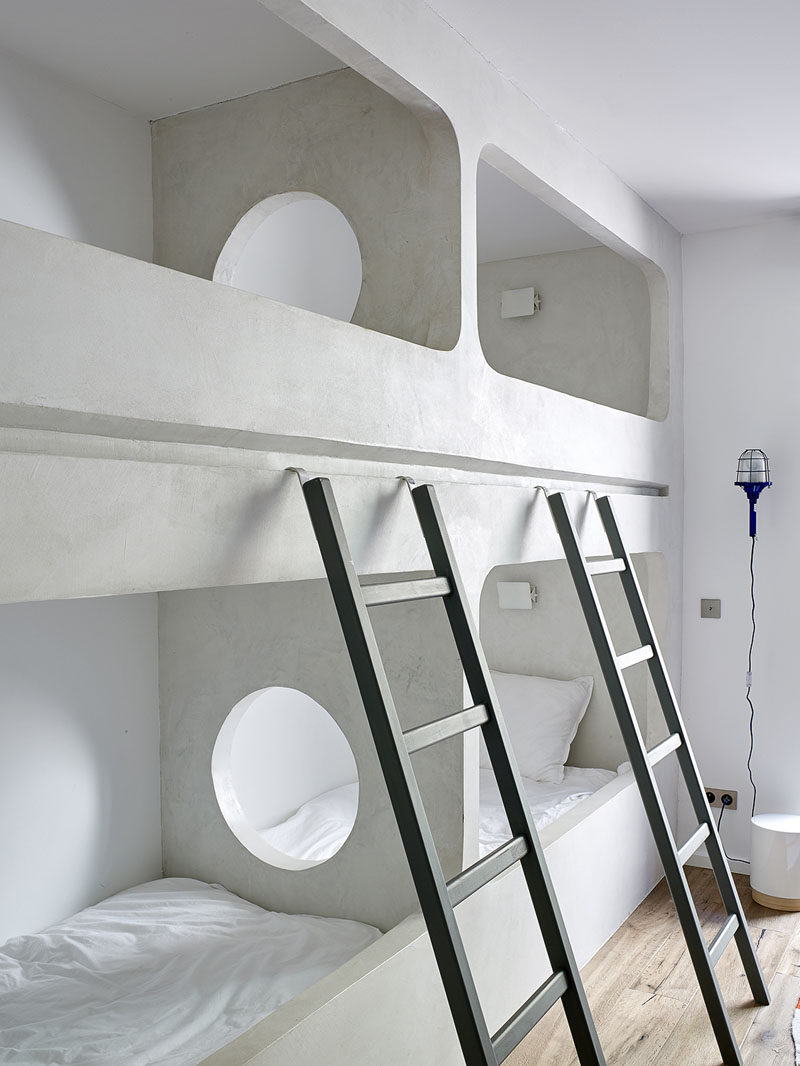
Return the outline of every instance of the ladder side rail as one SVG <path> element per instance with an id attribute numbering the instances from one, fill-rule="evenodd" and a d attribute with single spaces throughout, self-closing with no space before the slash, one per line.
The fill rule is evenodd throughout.
<path id="1" fill-rule="evenodd" d="M 412 497 L 435 572 L 448 578 L 453 594 L 443 599 L 473 701 L 489 709 L 488 721 L 481 727 L 510 826 L 512 837 L 522 836 L 529 841 L 529 851 L 520 861 L 553 972 L 566 974 L 568 986 L 562 1001 L 580 1062 L 584 1066 L 604 1066 L 605 1060 L 596 1032 L 582 982 L 527 800 L 475 625 L 467 604 L 467 598 L 433 486 L 425 484 L 412 489 Z"/>
<path id="2" fill-rule="evenodd" d="M 420 903 L 423 912 L 464 1057 L 468 1066 L 497 1066 L 497 1060 L 462 941 L 431 832 L 373 630 L 329 479 L 315 478 L 303 483 L 303 492 L 320 549 L 339 618 Z"/>
<path id="3" fill-rule="evenodd" d="M 588 572 L 573 521 L 563 494 L 550 493 L 548 501 L 609 693 L 669 887 L 684 933 L 687 946 L 724 1063 L 728 1066 L 742 1066 L 741 1055 L 732 1029 L 685 874 L 655 779 L 626 685 L 617 664 L 612 642 L 593 582 Z"/>
<path id="4" fill-rule="evenodd" d="M 735 936 L 736 942 L 754 999 L 763 1006 L 769 1003 L 769 993 L 752 941 L 744 912 L 723 848 L 715 820 L 709 807 L 698 766 L 685 727 L 679 705 L 666 669 L 665 661 L 630 557 L 621 535 L 612 502 L 608 496 L 597 498 L 597 506 L 613 555 L 624 560 L 627 568 L 619 574 L 639 638 L 652 646 L 654 653 L 647 663 L 669 732 L 680 734 L 682 742 L 676 753 L 695 815 L 700 825 L 706 825 L 709 831 L 706 847 L 723 903 L 728 914 L 735 914 L 740 921 Z"/>

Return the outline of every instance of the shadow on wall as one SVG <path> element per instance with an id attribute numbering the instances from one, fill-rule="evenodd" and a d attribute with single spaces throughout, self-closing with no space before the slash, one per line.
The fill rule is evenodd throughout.
<path id="1" fill-rule="evenodd" d="M 495 149 L 487 149 L 479 162 L 477 180 L 478 242 L 478 321 L 481 344 L 488 363 L 498 372 L 634 414 L 662 420 L 668 409 L 668 340 L 666 312 L 666 280 L 654 263 L 607 246 L 517 182 L 524 180 L 534 187 L 537 180 Z"/>
<path id="2" fill-rule="evenodd" d="M 160 876 L 159 749 L 156 612 L 155 595 L 4 605 L 0 611 L 0 800 L 4 814 L 0 828 L 3 876 L 0 880 L 0 944 L 13 935 L 35 931 L 131 885 Z"/>
<path id="3" fill-rule="evenodd" d="M 152 123 L 153 153 L 155 262 L 203 278 L 235 278 L 230 255 L 218 260 L 237 227 L 273 197 L 300 194 L 330 202 L 351 226 L 360 251 L 363 279 L 352 319 L 353 323 L 432 348 L 451 349 L 458 339 L 460 324 L 460 233 L 459 158 L 453 129 L 432 103 L 430 120 L 419 118 L 390 95 L 350 69 L 342 69 Z M 265 254 L 288 264 L 296 253 L 290 233 L 277 233 Z"/>

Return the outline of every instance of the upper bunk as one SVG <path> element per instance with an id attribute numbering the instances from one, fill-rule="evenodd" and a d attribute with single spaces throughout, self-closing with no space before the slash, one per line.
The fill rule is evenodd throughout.
<path id="1" fill-rule="evenodd" d="M 0 224 L 0 285 L 4 311 L 0 332 L 0 459 L 6 491 L 26 498 L 26 519 L 6 507 L 0 538 L 11 564 L 0 600 L 27 599 L 299 576 L 276 548 L 267 564 L 211 562 L 212 550 L 284 485 L 286 466 L 374 477 L 403 473 L 461 483 L 530 488 L 532 481 L 660 494 L 680 482 L 679 242 L 676 234 L 637 197 L 429 12 L 424 34 L 455 57 L 452 65 L 425 64 L 410 45 L 414 27 L 399 24 L 389 33 L 378 11 L 354 18 L 346 3 L 274 3 L 269 6 L 331 58 L 323 73 L 153 122 L 155 264 L 6 222 Z M 497 248 L 487 264 L 477 233 L 497 232 L 507 194 L 477 177 L 486 167 L 595 244 L 637 275 L 653 340 L 614 362 L 615 345 L 595 357 L 594 379 L 619 380 L 620 401 L 580 391 L 558 376 L 559 359 L 574 377 L 583 355 L 562 351 L 548 380 L 533 368 L 524 381 L 489 347 L 481 277 L 499 265 Z M 298 191 L 336 206 L 353 228 L 363 274 L 350 322 L 251 292 L 236 275 L 237 261 L 268 201 Z M 145 529 L 164 547 L 165 561 L 146 560 Z M 607 325 L 587 315 L 588 350 Z M 283 509 L 284 535 L 295 540 L 294 505 Z M 562 263 L 593 258 L 581 249 L 556 253 Z M 555 299 L 548 290 L 540 317 L 545 324 Z M 537 319 L 501 323 L 517 332 Z M 621 395 L 635 375 L 634 398 Z M 86 551 L 75 543 L 82 528 Z"/>

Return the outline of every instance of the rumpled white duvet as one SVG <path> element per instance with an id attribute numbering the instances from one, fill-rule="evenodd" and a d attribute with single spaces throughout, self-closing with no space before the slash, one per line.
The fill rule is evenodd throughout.
<path id="1" fill-rule="evenodd" d="M 581 768 L 565 766 L 563 782 L 557 784 L 535 781 L 523 776 L 522 780 L 537 831 L 544 829 L 617 776 L 615 772 L 597 768 Z M 510 830 L 493 772 L 487 769 L 480 769 L 480 832 L 479 845 L 481 858 L 511 838 Z"/>
<path id="2" fill-rule="evenodd" d="M 129 889 L 36 935 L 17 937 L 0 947 L 0 1063 L 63 1066 L 193 1066 L 297 994 L 344 963 L 381 935 L 376 929 L 353 921 L 268 912 L 218 887 L 189 879 L 168 878 Z"/>
<path id="3" fill-rule="evenodd" d="M 261 830 L 260 835 L 275 848 L 296 858 L 322 861 L 336 853 L 347 838 L 355 821 L 358 803 L 358 786 L 356 782 L 324 793 L 303 804 L 296 813 L 276 826 Z M 536 828 L 540 831 L 616 777 L 616 773 L 604 769 L 567 767 L 562 783 L 554 784 L 522 778 Z M 485 855 L 509 839 L 510 833 L 493 772 L 486 769 L 480 769 L 480 856 Z"/>
<path id="4" fill-rule="evenodd" d="M 279 851 L 296 858 L 315 861 L 324 861 L 337 852 L 347 838 L 354 824 L 358 805 L 358 783 L 350 783 L 325 792 L 304 803 L 292 816 L 275 826 L 260 830 L 260 836 L 268 843 Z"/>

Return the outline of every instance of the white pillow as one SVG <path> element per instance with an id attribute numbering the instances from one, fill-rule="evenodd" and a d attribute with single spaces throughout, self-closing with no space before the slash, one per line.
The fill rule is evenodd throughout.
<path id="1" fill-rule="evenodd" d="M 567 681 L 535 676 L 490 671 L 521 774 L 529 779 L 559 784 L 564 778 L 564 765 L 579 724 L 587 708 L 593 689 L 593 676 L 584 676 Z M 481 738 L 480 766 L 486 769 L 491 765 L 485 744 Z"/>

